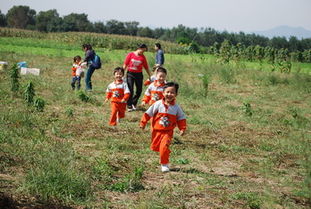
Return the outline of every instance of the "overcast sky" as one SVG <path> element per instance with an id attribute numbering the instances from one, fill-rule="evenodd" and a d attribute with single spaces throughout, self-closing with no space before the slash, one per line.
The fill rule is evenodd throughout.
<path id="1" fill-rule="evenodd" d="M 52 9 L 56 9 L 61 16 L 67 15 L 71 13 L 83 13 L 87 14 L 90 21 L 106 21 L 111 19 L 115 19 L 121 21 L 138 21 L 141 26 L 159 27 L 170 28 L 179 24 L 191 27 L 211 27 L 217 30 L 226 30 L 230 32 L 237 32 L 242 31 L 247 32 L 270 29 L 277 26 L 284 25 L 295 27 L 303 27 L 311 31 L 311 0 L 152 0 L 69 0 L 0 0 L 0 4 L 1 12 L 5 14 L 13 5 L 26 5 L 38 12 Z"/>

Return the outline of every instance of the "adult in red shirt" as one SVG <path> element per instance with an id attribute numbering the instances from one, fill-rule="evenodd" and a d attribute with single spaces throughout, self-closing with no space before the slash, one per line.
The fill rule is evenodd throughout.
<path id="1" fill-rule="evenodd" d="M 130 92 L 130 97 L 127 102 L 128 111 L 131 111 L 136 110 L 136 106 L 138 102 L 140 96 L 141 96 L 143 84 L 143 74 L 142 69 L 144 68 L 150 77 L 151 75 L 149 69 L 149 68 L 146 57 L 144 56 L 144 52 L 147 51 L 147 47 L 144 43 L 138 46 L 138 47 L 134 52 L 130 52 L 126 57 L 123 66 L 124 70 L 127 70 L 127 82 Z M 134 94 L 134 84 L 136 87 L 136 91 L 134 96 Z"/>

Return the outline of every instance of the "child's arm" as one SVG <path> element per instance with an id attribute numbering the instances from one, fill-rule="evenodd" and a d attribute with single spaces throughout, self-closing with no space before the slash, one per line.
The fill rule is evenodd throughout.
<path id="1" fill-rule="evenodd" d="M 185 114 L 184 113 L 180 107 L 179 106 L 177 113 L 177 125 L 180 131 L 180 135 L 183 136 L 187 127 L 186 118 Z"/>
<path id="2" fill-rule="evenodd" d="M 106 98 L 104 102 L 104 103 L 108 102 L 108 100 L 112 97 L 113 93 L 110 88 L 110 85 L 109 85 L 106 91 Z"/>
<path id="3" fill-rule="evenodd" d="M 125 82 L 124 85 L 124 95 L 122 101 L 121 99 L 121 103 L 123 103 L 127 102 L 128 98 L 129 100 L 130 95 L 130 91 L 127 84 Z"/>
<path id="4" fill-rule="evenodd" d="M 155 105 L 153 105 L 148 108 L 148 109 L 143 115 L 140 122 L 140 128 L 143 129 L 144 129 L 147 123 L 150 119 L 150 118 L 154 116 L 155 109 Z"/>
<path id="5" fill-rule="evenodd" d="M 144 96 L 142 100 L 142 105 L 148 104 L 150 102 L 151 98 L 151 94 L 150 85 L 146 90 Z"/>

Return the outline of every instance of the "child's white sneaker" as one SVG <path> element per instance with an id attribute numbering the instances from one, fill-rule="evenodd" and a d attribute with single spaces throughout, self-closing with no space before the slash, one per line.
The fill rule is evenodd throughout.
<path id="1" fill-rule="evenodd" d="M 134 111 L 136 111 L 136 109 L 135 105 L 132 105 L 133 112 Z"/>
<path id="2" fill-rule="evenodd" d="M 169 172 L 170 171 L 169 166 L 168 164 L 162 164 L 161 167 L 161 171 L 164 172 Z"/>

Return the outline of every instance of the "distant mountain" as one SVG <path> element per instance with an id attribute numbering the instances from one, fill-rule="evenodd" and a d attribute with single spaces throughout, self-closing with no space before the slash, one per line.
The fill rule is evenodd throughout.
<path id="1" fill-rule="evenodd" d="M 280 26 L 273 28 L 269 30 L 261 31 L 254 31 L 253 33 L 260 35 L 265 36 L 269 38 L 278 37 L 283 37 L 283 36 L 289 39 L 289 37 L 294 36 L 299 39 L 306 38 L 311 38 L 311 31 L 304 29 L 306 28 L 300 27 L 293 27 L 287 26 L 283 25 L 285 26 Z"/>

